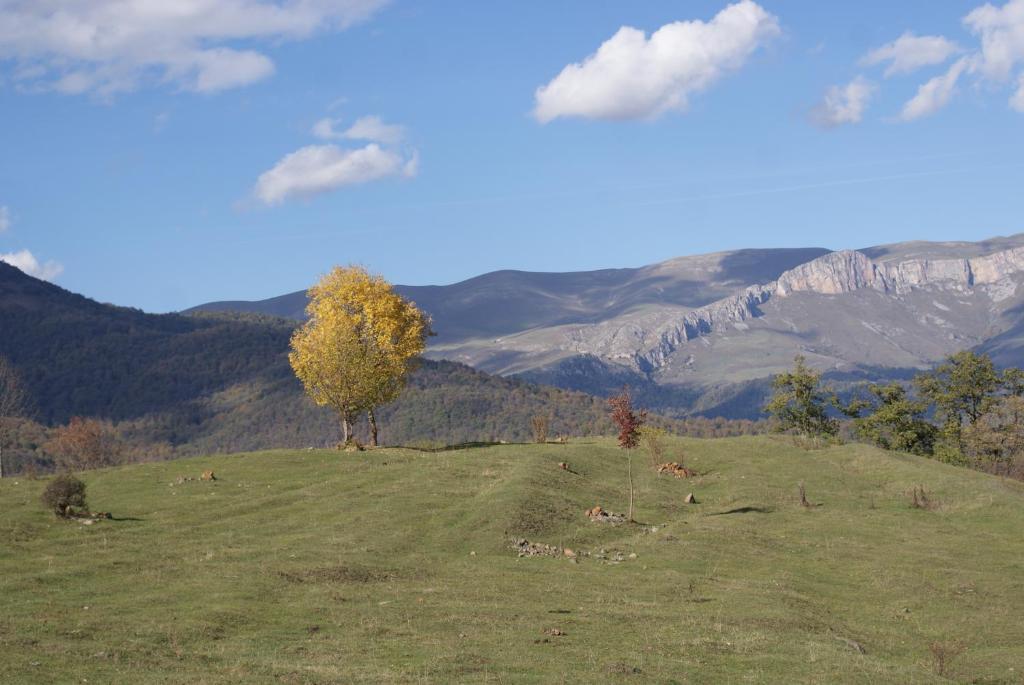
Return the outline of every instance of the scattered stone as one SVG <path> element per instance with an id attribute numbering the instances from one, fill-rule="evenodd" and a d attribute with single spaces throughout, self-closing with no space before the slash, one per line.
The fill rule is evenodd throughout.
<path id="1" fill-rule="evenodd" d="M 691 504 L 696 504 L 698 503 L 693 493 L 692 492 L 688 494 L 684 500 L 684 503 Z"/>
<path id="2" fill-rule="evenodd" d="M 217 480 L 212 470 L 206 470 L 202 472 L 200 479 L 204 481 L 212 481 Z"/>
<path id="3" fill-rule="evenodd" d="M 564 548 L 563 551 L 563 555 L 568 558 L 576 558 L 576 554 L 572 549 L 568 548 Z"/>
<path id="4" fill-rule="evenodd" d="M 569 465 L 565 462 L 560 462 L 558 465 L 561 470 L 568 471 L 569 469 Z"/>
<path id="5" fill-rule="evenodd" d="M 471 551 L 470 554 L 470 556 L 476 556 L 476 552 L 475 551 Z"/>
<path id="6" fill-rule="evenodd" d="M 835 638 L 847 646 L 860 654 L 866 654 L 866 649 L 858 642 L 852 639 L 841 636 L 836 635 Z"/>
<path id="7" fill-rule="evenodd" d="M 638 557 L 637 553 L 633 552 L 635 553 L 630 553 L 628 556 L 629 559 L 634 559 L 638 558 Z"/>
<path id="8" fill-rule="evenodd" d="M 627 519 L 626 515 L 611 512 L 603 510 L 600 506 L 595 506 L 584 513 L 593 522 L 616 524 L 626 523 Z"/>
<path id="9" fill-rule="evenodd" d="M 676 462 L 670 462 L 659 465 L 657 468 L 658 474 L 669 474 L 674 476 L 677 478 L 689 478 L 697 475 L 696 472 L 691 470 Z"/>
<path id="10" fill-rule="evenodd" d="M 559 636 L 564 636 L 567 634 L 560 629 L 556 628 L 550 628 L 543 631 L 542 632 L 547 635 L 558 637 Z"/>

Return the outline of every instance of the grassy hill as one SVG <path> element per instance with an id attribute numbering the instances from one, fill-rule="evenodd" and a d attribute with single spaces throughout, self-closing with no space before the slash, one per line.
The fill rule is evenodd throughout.
<path id="1" fill-rule="evenodd" d="M 1024 486 L 917 458 L 854 445 L 807 452 L 780 438 L 738 438 L 708 441 L 676 439 L 670 452 L 704 475 L 689 481 L 657 475 L 639 450 L 634 457 L 640 526 L 590 523 L 582 512 L 593 505 L 624 512 L 626 461 L 610 441 L 575 441 L 567 445 L 505 445 L 435 452 L 389 449 L 350 454 L 327 451 L 273 451 L 137 465 L 85 474 L 92 508 L 113 512 L 118 519 L 86 525 L 56 521 L 37 501 L 45 482 L 4 480 L 0 491 L 0 683 L 656 682 L 661 683 L 1020 683 L 1024 670 Z M 572 548 L 580 557 L 517 557 L 512 538 Z M 964 645 L 939 677 L 928 645 Z M 936 507 L 912 509 L 907 492 L 922 484 Z M 220 480 L 176 482 L 211 467 Z M 805 481 L 812 508 L 797 504 L 798 482 Z M 682 503 L 691 490 L 699 504 Z"/>

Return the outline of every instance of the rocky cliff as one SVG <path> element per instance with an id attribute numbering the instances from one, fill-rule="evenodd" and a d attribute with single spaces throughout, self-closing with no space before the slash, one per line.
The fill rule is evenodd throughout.
<path id="1" fill-rule="evenodd" d="M 572 336 L 576 351 L 628 362 L 640 370 L 651 371 L 663 366 L 671 355 L 688 342 L 728 326 L 742 328 L 747 320 L 761 316 L 761 307 L 772 298 L 786 298 L 798 293 L 837 295 L 870 289 L 896 298 L 918 289 L 932 288 L 951 289 L 966 292 L 975 288 L 984 288 L 995 302 L 1015 294 L 1016 285 L 1011 277 L 1024 271 L 1024 248 L 1012 248 L 985 256 L 957 259 L 913 259 L 890 263 L 877 263 L 859 251 L 846 250 L 829 253 L 785 272 L 773 282 L 749 287 L 741 292 L 683 314 L 670 314 L 657 321 L 647 320 L 650 329 L 633 322 L 609 331 L 609 325 L 576 328 Z"/>

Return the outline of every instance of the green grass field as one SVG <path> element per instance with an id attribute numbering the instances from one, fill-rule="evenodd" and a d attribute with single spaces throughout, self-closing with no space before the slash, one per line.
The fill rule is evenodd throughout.
<path id="1" fill-rule="evenodd" d="M 0 483 L 0 683 L 324 683 L 376 682 L 757 683 L 1024 683 L 1024 486 L 914 457 L 854 445 L 807 452 L 778 437 L 672 441 L 670 454 L 703 474 L 689 481 L 657 475 L 642 450 L 634 452 L 638 524 L 614 526 L 589 522 L 583 511 L 596 504 L 620 513 L 626 511 L 626 460 L 609 440 L 577 441 L 567 445 L 504 445 L 429 453 L 392 448 L 368 452 L 282 451 L 199 458 L 86 473 L 91 507 L 122 519 L 88 525 L 58 521 L 38 503 L 45 480 L 6 479 Z M 517 558 L 511 538 L 625 557 L 619 564 L 587 556 Z M 937 507 L 914 510 L 907 492 L 922 484 Z M 930 644 L 950 646 L 944 677 L 938 675 Z M 170 483 L 213 468 L 219 481 Z M 811 508 L 798 506 L 798 482 L 805 481 Z M 683 504 L 691 490 L 699 503 Z M 565 460 L 575 473 L 557 468 Z"/>

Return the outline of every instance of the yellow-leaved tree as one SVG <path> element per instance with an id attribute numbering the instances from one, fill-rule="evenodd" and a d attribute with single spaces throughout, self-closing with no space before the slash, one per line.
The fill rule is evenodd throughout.
<path id="1" fill-rule="evenodd" d="M 357 415 L 365 411 L 369 420 L 371 446 L 377 446 L 378 436 L 375 408 L 395 400 L 404 387 L 409 374 L 425 348 L 426 339 L 431 333 L 429 317 L 408 300 L 399 295 L 386 280 L 358 266 L 336 267 L 308 291 L 307 322 L 292 335 L 289 359 L 293 369 L 309 395 L 318 405 L 331 407 L 338 412 L 342 430 L 342 444 L 347 446 L 353 439 L 353 424 Z"/>

